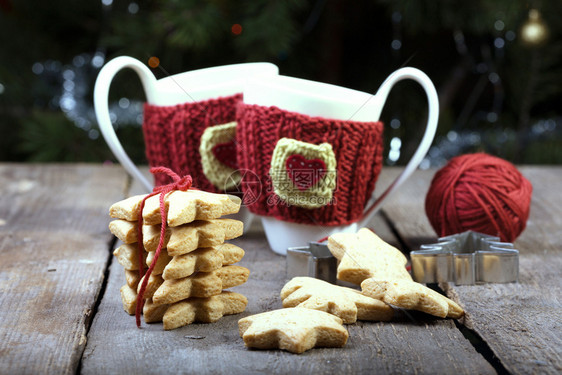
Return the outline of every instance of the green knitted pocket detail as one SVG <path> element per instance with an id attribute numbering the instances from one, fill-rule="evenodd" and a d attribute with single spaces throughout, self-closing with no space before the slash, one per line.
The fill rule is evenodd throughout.
<path id="1" fill-rule="evenodd" d="M 282 138 L 277 143 L 273 152 L 270 171 L 270 175 L 274 190 L 278 197 L 287 204 L 310 209 L 318 208 L 333 202 L 331 202 L 336 185 L 336 180 L 337 174 L 336 169 L 337 165 L 335 156 L 332 147 L 329 143 L 324 143 L 316 145 L 288 138 Z M 299 155 L 306 160 L 312 162 L 316 159 L 322 161 L 325 166 L 324 170 L 312 169 L 305 167 L 293 171 L 293 177 L 291 177 L 287 169 L 287 159 L 293 155 Z M 309 187 L 304 190 L 295 184 L 294 179 L 295 174 L 299 174 L 303 179 L 310 178 Z"/>
<path id="2" fill-rule="evenodd" d="M 199 150 L 201 157 L 201 162 L 203 171 L 208 180 L 218 189 L 226 191 L 235 189 L 239 183 L 241 178 L 239 171 L 225 164 L 218 160 L 213 152 L 213 148 L 218 145 L 227 143 L 233 141 L 236 135 L 236 122 L 230 122 L 230 123 L 208 127 L 203 133 L 201 137 Z M 237 156 L 233 154 L 233 159 Z"/>

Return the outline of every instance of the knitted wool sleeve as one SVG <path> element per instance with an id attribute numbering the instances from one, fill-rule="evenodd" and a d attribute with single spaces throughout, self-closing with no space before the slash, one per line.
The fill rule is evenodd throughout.
<path id="1" fill-rule="evenodd" d="M 235 120 L 236 106 L 242 99 L 242 94 L 236 94 L 231 96 L 221 97 L 203 101 L 185 103 L 173 106 L 158 106 L 146 103 L 144 107 L 143 130 L 147 160 L 151 167 L 163 166 L 172 169 L 176 174 L 183 175 L 190 174 L 193 179 L 193 185 L 199 189 L 214 192 L 220 192 L 205 176 L 203 172 L 199 150 L 201 137 L 206 128 L 211 126 L 229 123 Z M 163 174 L 155 175 L 155 185 L 158 186 L 170 183 L 169 177 Z"/>
<path id="2" fill-rule="evenodd" d="M 260 215 L 271 216 L 284 221 L 331 226 L 344 225 L 358 221 L 373 191 L 382 166 L 383 136 L 383 124 L 379 122 L 366 122 L 344 121 L 308 116 L 283 110 L 276 107 L 268 107 L 239 103 L 236 116 L 237 124 L 238 162 L 240 169 L 254 172 L 244 174 L 241 186 L 245 196 L 253 197 L 251 201 L 247 202 L 250 211 Z M 269 173 L 271 166 L 273 152 L 278 141 L 283 138 L 288 138 L 317 145 L 327 142 L 331 145 L 336 158 L 337 172 L 337 180 L 331 203 L 318 208 L 311 209 L 287 204 L 275 198 L 275 191 Z"/>

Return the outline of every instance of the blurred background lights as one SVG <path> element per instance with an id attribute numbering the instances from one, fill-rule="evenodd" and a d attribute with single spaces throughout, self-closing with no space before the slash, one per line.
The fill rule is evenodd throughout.
<path id="1" fill-rule="evenodd" d="M 131 14 L 136 14 L 139 10 L 139 5 L 135 2 L 131 2 L 128 6 L 128 12 Z"/>
<path id="2" fill-rule="evenodd" d="M 98 52 L 94 55 L 94 56 L 91 61 L 92 66 L 96 68 L 100 68 L 103 66 L 104 62 L 104 56 L 102 53 Z"/>
<path id="3" fill-rule="evenodd" d="M 516 36 L 516 33 L 514 31 L 510 30 L 505 33 L 505 39 L 509 41 L 511 41 L 515 40 Z"/>
<path id="4" fill-rule="evenodd" d="M 120 99 L 118 103 L 121 108 L 125 109 L 129 107 L 130 103 L 129 99 L 124 97 Z"/>
<path id="5" fill-rule="evenodd" d="M 456 141 L 458 137 L 458 133 L 454 131 L 449 131 L 447 134 L 447 139 L 452 142 L 454 142 Z"/>
<path id="6" fill-rule="evenodd" d="M 431 166 L 431 162 L 428 158 L 424 158 L 420 164 L 419 167 L 421 170 L 426 170 L 430 168 Z"/>
<path id="7" fill-rule="evenodd" d="M 502 31 L 504 29 L 505 25 L 503 21 L 501 20 L 497 20 L 494 24 L 494 28 L 498 31 Z"/>
<path id="8" fill-rule="evenodd" d="M 69 69 L 65 69 L 63 73 L 63 78 L 66 80 L 71 80 L 75 78 L 75 74 L 73 70 Z"/>
<path id="9" fill-rule="evenodd" d="M 61 108 L 64 112 L 67 112 L 73 110 L 76 104 L 76 101 L 70 96 L 66 94 L 61 97 L 59 104 Z"/>
<path id="10" fill-rule="evenodd" d="M 160 62 L 159 58 L 154 56 L 151 56 L 148 61 L 148 65 L 152 68 L 157 68 L 159 66 Z"/>
<path id="11" fill-rule="evenodd" d="M 66 91 L 72 91 L 74 89 L 75 85 L 73 81 L 69 80 L 65 80 L 63 84 L 63 89 Z"/>
<path id="12" fill-rule="evenodd" d="M 503 38 L 499 37 L 494 39 L 494 46 L 497 48 L 503 48 L 505 46 L 505 42 Z"/>
<path id="13" fill-rule="evenodd" d="M 44 67 L 42 63 L 37 62 L 35 63 L 34 63 L 32 67 L 32 71 L 33 73 L 38 75 L 42 73 L 44 71 Z"/>
<path id="14" fill-rule="evenodd" d="M 241 34 L 243 29 L 241 25 L 239 24 L 233 24 L 231 28 L 231 32 L 235 35 L 239 35 Z"/>
<path id="15" fill-rule="evenodd" d="M 388 156 L 389 162 L 393 164 L 397 162 L 400 156 L 400 151 L 402 144 L 402 143 L 401 139 L 397 137 L 393 137 L 390 142 L 390 150 Z"/>
<path id="16" fill-rule="evenodd" d="M 94 140 L 98 138 L 99 138 L 99 131 L 95 129 L 91 129 L 88 131 L 88 135 L 90 139 Z"/>
<path id="17" fill-rule="evenodd" d="M 561 158 L 562 120 L 559 109 L 552 104 L 560 94 L 559 84 L 561 47 L 560 26 L 555 20 L 560 1 L 513 2 L 507 7 L 508 0 L 492 5 L 476 4 L 473 12 L 446 6 L 434 6 L 435 18 L 423 9 L 432 0 L 419 0 L 418 11 L 411 12 L 410 1 L 384 2 L 364 8 L 378 15 L 372 26 L 356 25 L 354 20 L 365 16 L 361 5 L 350 5 L 341 15 L 329 1 L 297 2 L 303 4 L 295 7 L 292 2 L 279 2 L 282 12 L 256 12 L 252 2 L 154 2 L 99 0 L 84 8 L 84 13 L 60 12 L 58 19 L 46 21 L 59 25 L 59 35 L 80 30 L 71 28 L 81 16 L 91 17 L 93 7 L 98 17 L 97 29 L 89 24 L 70 38 L 49 41 L 53 44 L 43 48 L 43 54 L 18 55 L 12 51 L 6 52 L 29 78 L 24 86 L 14 77 L 0 76 L 0 98 L 3 103 L 26 103 L 31 110 L 11 113 L 15 121 L 35 127 L 38 135 L 70 126 L 83 130 L 87 138 L 99 140 L 90 144 L 92 150 L 105 149 L 101 139 L 92 102 L 93 82 L 106 61 L 120 54 L 135 56 L 149 66 L 159 78 L 168 74 L 161 67 L 174 72 L 221 64 L 219 56 L 228 50 L 227 62 L 268 61 L 278 64 L 286 74 L 337 84 L 368 92 L 381 83 L 386 73 L 406 64 L 417 65 L 429 75 L 438 89 L 443 110 L 434 144 L 419 168 L 442 166 L 449 158 L 465 152 L 484 151 L 521 162 L 540 163 Z M 385 164 L 400 165 L 406 163 L 419 140 L 409 129 L 419 120 L 412 114 L 426 104 L 409 87 L 400 85 L 395 91 L 381 120 L 385 123 Z M 115 87 L 108 103 L 114 128 L 124 134 L 132 149 L 141 148 L 144 97 L 139 82 L 135 80 Z M 368 59 L 380 58 L 380 67 L 366 75 L 353 72 L 360 66 L 344 47 L 358 37 L 355 47 L 376 44 Z M 26 45 L 19 33 L 12 36 L 13 48 Z M 41 22 L 41 11 L 26 13 Z M 37 136 L 38 147 L 56 148 L 42 144 L 45 137 Z M 73 43 L 86 35 L 91 44 Z M 1 15 L 16 19 L 17 11 Z M 356 29 L 362 31 L 361 35 L 353 35 Z M 238 11 L 229 10 L 235 3 Z M 25 130 L 10 130 L 14 134 Z"/>
<path id="18" fill-rule="evenodd" d="M 392 149 L 389 152 L 388 158 L 391 164 L 394 164 L 399 159 L 400 155 L 400 150 Z"/>
<path id="19" fill-rule="evenodd" d="M 531 9 L 529 12 L 528 19 L 521 28 L 521 37 L 524 42 L 529 45 L 539 45 L 545 42 L 548 38 L 549 31 L 546 25 L 543 20 L 539 11 L 535 9 Z"/>
<path id="20" fill-rule="evenodd" d="M 85 64 L 86 60 L 84 56 L 82 55 L 78 55 L 73 58 L 73 65 L 76 67 L 81 67 Z"/>
<path id="21" fill-rule="evenodd" d="M 488 65 L 485 63 L 479 63 L 476 67 L 476 71 L 479 73 L 484 73 L 488 71 L 489 69 Z"/>
<path id="22" fill-rule="evenodd" d="M 393 137 L 390 143 L 391 150 L 392 149 L 400 149 L 402 144 L 402 143 L 401 139 L 397 137 Z"/>
<path id="23" fill-rule="evenodd" d="M 497 113 L 493 112 L 489 112 L 486 117 L 488 122 L 493 123 L 497 121 L 498 119 L 498 117 Z"/>

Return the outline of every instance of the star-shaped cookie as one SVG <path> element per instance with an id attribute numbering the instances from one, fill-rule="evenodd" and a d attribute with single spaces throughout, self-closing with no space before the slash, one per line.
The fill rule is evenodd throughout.
<path id="1" fill-rule="evenodd" d="M 308 277 L 295 277 L 285 285 L 281 291 L 281 298 L 283 302 L 283 307 L 300 307 L 328 312 L 342 319 L 344 324 L 349 324 L 354 323 L 358 320 L 388 321 L 393 318 L 394 310 L 388 305 L 380 300 L 368 297 L 353 289 L 334 285 L 324 281 Z"/>
<path id="2" fill-rule="evenodd" d="M 211 323 L 217 321 L 225 315 L 237 314 L 243 312 L 247 305 L 247 298 L 239 293 L 224 291 L 221 294 L 205 298 L 190 298 L 170 305 L 164 314 L 162 319 L 164 329 L 169 330 L 190 324 L 194 322 Z"/>
<path id="3" fill-rule="evenodd" d="M 166 232 L 164 240 L 164 245 L 167 249 L 169 255 L 174 256 L 188 253 L 198 248 L 216 246 L 221 244 L 226 240 L 232 239 L 240 236 L 243 232 L 243 222 L 232 219 L 217 219 L 215 220 L 199 220 L 179 226 L 170 228 L 166 228 Z M 143 225 L 143 243 L 146 251 L 155 251 L 159 243 L 161 230 L 160 225 Z"/>
<path id="4" fill-rule="evenodd" d="M 174 191 L 167 194 L 164 200 L 167 214 L 167 224 L 172 227 L 191 222 L 195 220 L 203 220 L 216 219 L 224 215 L 233 214 L 238 212 L 241 204 L 241 198 L 232 195 L 211 193 L 198 190 L 188 190 L 186 191 Z M 111 206 L 109 212 L 111 217 L 131 221 L 137 221 L 140 205 L 145 195 L 137 195 L 118 202 Z M 159 196 L 158 194 L 146 199 L 143 211 L 143 219 L 145 224 L 150 225 L 156 225 L 161 223 L 160 207 L 159 202 Z"/>
<path id="5" fill-rule="evenodd" d="M 464 315 L 463 309 L 456 303 L 448 298 L 429 288 L 416 282 L 406 280 L 382 281 L 370 278 L 363 281 L 361 285 L 362 293 L 373 298 L 378 298 L 389 304 L 406 309 L 421 311 L 442 318 L 453 318 L 458 319 Z"/>
<path id="6" fill-rule="evenodd" d="M 328 240 L 328 246 L 333 255 L 340 260 L 338 267 L 338 279 L 361 284 L 362 293 L 367 296 L 381 300 L 391 305 L 407 309 L 417 310 L 440 317 L 460 318 L 464 313 L 463 309 L 453 301 L 421 284 L 414 282 L 405 267 L 407 261 L 405 256 L 398 250 L 385 242 L 368 229 L 364 228 L 355 233 L 339 233 L 331 236 Z"/>
<path id="7" fill-rule="evenodd" d="M 138 270 L 140 265 L 139 264 L 138 248 L 136 243 L 131 244 L 124 244 L 120 246 L 113 251 L 113 254 L 121 265 L 127 270 L 131 271 Z M 147 253 L 143 251 L 143 258 L 146 262 Z"/>
<path id="8" fill-rule="evenodd" d="M 126 312 L 131 315 L 135 314 L 137 298 L 137 292 L 126 284 L 120 288 L 120 291 L 123 307 Z"/>
<path id="9" fill-rule="evenodd" d="M 129 244 L 137 242 L 137 222 L 128 221 L 121 219 L 110 221 L 109 226 L 110 232 L 116 236 L 120 240 L 125 244 Z"/>
<path id="10" fill-rule="evenodd" d="M 286 308 L 266 312 L 246 317 L 238 321 L 239 333 L 247 347 L 262 349 L 273 349 L 277 348 L 299 354 L 304 352 L 314 347 L 342 347 L 347 343 L 348 333 L 342 324 L 342 320 L 334 315 L 321 311 L 303 308 Z"/>
<path id="11" fill-rule="evenodd" d="M 150 323 L 163 321 L 165 330 L 170 330 L 196 322 L 209 323 L 215 322 L 225 315 L 237 314 L 244 311 L 248 302 L 246 297 L 238 293 L 227 291 L 223 291 L 219 294 L 214 296 L 203 298 L 193 297 L 168 305 L 154 305 L 151 299 L 146 300 L 143 309 L 143 314 L 145 322 Z"/>
<path id="12" fill-rule="evenodd" d="M 241 260 L 244 254 L 244 250 L 237 246 L 227 243 L 211 247 L 207 247 L 201 248 L 189 253 L 172 257 L 164 266 L 160 272 L 165 280 L 184 278 L 191 275 L 196 272 L 210 272 L 218 269 L 224 266 L 234 264 Z M 152 258 L 152 251 L 147 258 L 147 264 Z M 160 271 L 156 267 L 154 272 Z"/>
<path id="13" fill-rule="evenodd" d="M 397 249 L 385 242 L 370 230 L 366 228 L 362 228 L 356 233 L 338 233 L 329 237 L 328 242 L 328 247 L 330 251 L 338 260 L 337 277 L 339 280 L 346 281 L 359 285 L 367 278 L 374 277 L 379 280 L 412 280 L 410 275 L 405 267 L 407 262 L 406 257 Z"/>
<path id="14" fill-rule="evenodd" d="M 169 304 L 191 297 L 208 297 L 219 294 L 225 289 L 241 285 L 247 281 L 249 276 L 249 269 L 242 267 L 233 265 L 231 266 L 225 266 L 211 272 L 199 272 L 191 276 L 180 279 L 165 280 L 150 297 L 147 291 L 145 294 L 146 298 L 152 297 L 154 305 Z M 153 276 L 152 274 L 149 279 L 149 284 Z"/>

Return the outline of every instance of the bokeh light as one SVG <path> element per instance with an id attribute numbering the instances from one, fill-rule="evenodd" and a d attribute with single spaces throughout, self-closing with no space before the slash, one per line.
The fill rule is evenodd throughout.
<path id="1" fill-rule="evenodd" d="M 231 32 L 235 35 L 239 35 L 241 34 L 243 29 L 241 25 L 239 24 L 233 24 L 231 28 Z"/>
<path id="2" fill-rule="evenodd" d="M 159 58 L 154 56 L 151 56 L 148 61 L 148 65 L 152 68 L 157 68 L 159 66 L 160 62 Z"/>

